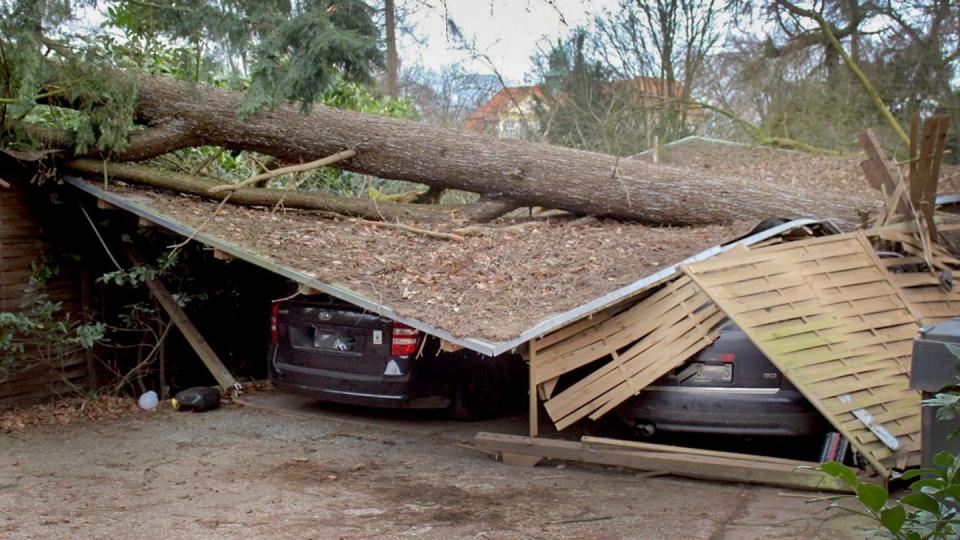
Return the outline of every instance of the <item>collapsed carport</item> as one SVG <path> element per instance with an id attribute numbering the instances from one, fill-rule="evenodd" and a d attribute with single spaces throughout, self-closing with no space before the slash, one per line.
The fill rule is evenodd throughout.
<path id="1" fill-rule="evenodd" d="M 845 301 L 885 299 L 895 303 L 879 310 L 853 313 L 860 316 L 889 311 L 899 318 L 850 325 L 822 305 L 783 319 L 741 319 L 736 305 L 740 298 L 721 289 L 729 283 L 706 283 L 704 266 L 734 261 L 753 250 L 776 252 L 774 273 L 751 275 L 747 279 L 771 279 L 772 288 L 746 291 L 784 295 L 782 288 L 811 289 L 807 275 L 789 276 L 786 270 L 795 264 L 782 246 L 804 249 L 824 233 L 838 233 L 831 225 L 810 220 L 792 221 L 724 245 L 720 242 L 743 235 L 749 225 L 657 229 L 640 225 L 568 219 L 486 227 L 483 235 L 512 234 L 508 249 L 520 252 L 531 264 L 518 264 L 504 275 L 472 280 L 466 293 L 462 282 L 443 281 L 469 268 L 476 278 L 492 267 L 475 272 L 471 264 L 496 242 L 468 244 L 464 239 L 417 237 L 418 249 L 397 254 L 392 240 L 421 233 L 350 220 L 324 225 L 307 215 L 252 209 L 235 209 L 225 218 L 214 204 L 187 197 L 115 184 L 108 189 L 74 177 L 67 182 L 97 197 L 103 205 L 127 210 L 143 220 L 212 247 L 218 257 L 245 260 L 299 283 L 301 293 L 322 292 L 440 338 L 453 348 L 462 347 L 492 356 L 522 348 L 530 357 L 530 432 L 536 436 L 539 397 L 560 430 L 586 416 L 598 418 L 716 338 L 715 328 L 728 317 L 753 330 L 749 336 L 864 455 L 876 471 L 886 476 L 892 468 L 915 464 L 919 396 L 907 387 L 908 353 L 903 352 L 923 319 L 915 302 L 936 304 L 935 319 L 954 315 L 958 304 L 950 291 L 941 291 L 930 271 L 920 270 L 899 283 L 862 235 L 898 244 L 900 250 L 932 268 L 946 268 L 957 262 L 941 250 L 932 250 L 916 225 L 884 225 L 855 237 L 858 254 L 845 245 L 837 254 L 819 253 L 798 262 L 827 260 L 828 294 L 845 294 L 843 287 L 856 285 L 883 292 Z M 836 359 L 855 381 L 824 398 L 776 357 L 782 351 L 769 345 L 766 339 L 799 335 L 819 345 L 836 348 L 835 335 L 868 332 L 884 336 L 894 327 L 894 336 L 869 345 L 890 346 L 889 355 L 878 358 L 893 365 L 850 372 L 847 359 L 857 356 L 875 359 L 869 354 L 840 354 Z M 608 356 L 613 360 L 576 384 L 553 397 L 559 375 Z M 366 235 L 371 242 L 341 246 L 345 231 L 323 245 L 298 243 L 305 237 L 323 237 L 327 225 Z M 443 265 L 465 252 L 470 254 L 437 272 L 411 271 L 388 256 Z M 890 287 L 876 290 L 868 281 L 836 282 L 832 277 L 851 270 Z M 574 264 L 578 257 L 598 262 L 597 268 L 617 267 L 616 274 L 593 275 L 590 264 Z M 647 248 L 659 239 L 667 243 L 667 249 L 637 251 L 636 238 Z M 320 260 L 291 248 L 319 248 L 325 258 Z M 514 285 L 525 277 L 539 283 L 539 290 Z M 901 288 L 929 287 L 910 300 Z M 802 325 L 786 332 L 781 326 L 798 322 Z M 363 267 L 370 259 L 379 262 L 380 268 Z M 860 400 L 859 391 L 872 395 L 872 401 Z M 773 309 L 784 304 L 761 305 L 755 309 Z M 575 288 L 552 287 L 573 281 Z M 800 297 L 797 302 L 816 302 L 816 298 Z M 848 235 L 838 235 L 835 241 L 849 241 Z M 483 302 L 491 296 L 507 302 Z M 791 353 L 815 348 L 806 344 Z M 823 405 L 828 398 L 842 404 Z M 882 424 L 893 421 L 892 432 Z"/>

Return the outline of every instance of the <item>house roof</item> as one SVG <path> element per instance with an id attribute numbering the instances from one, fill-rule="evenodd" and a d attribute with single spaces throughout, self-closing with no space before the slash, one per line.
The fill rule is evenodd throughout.
<path id="1" fill-rule="evenodd" d="M 496 119 L 502 114 L 514 107 L 515 103 L 519 103 L 531 96 L 542 99 L 546 96 L 539 86 L 519 86 L 503 88 L 487 101 L 468 115 L 463 124 L 463 128 L 474 131 L 484 131 L 486 123 Z"/>
<path id="2" fill-rule="evenodd" d="M 519 103 L 532 96 L 541 100 L 545 99 L 546 95 L 540 86 L 520 86 L 503 88 L 483 104 L 469 114 L 463 123 L 463 128 L 472 131 L 484 131 L 489 123 L 497 121 L 501 115 L 515 107 L 515 103 Z M 675 98 L 684 95 L 684 85 L 678 81 L 666 86 L 664 80 L 659 78 L 642 76 L 633 78 L 610 82 L 613 88 L 624 88 L 635 87 L 639 99 L 648 106 L 654 105 L 651 96 L 661 96 L 665 94 Z M 665 86 L 670 87 L 664 92 Z M 699 111 L 700 107 L 693 107 Z"/>

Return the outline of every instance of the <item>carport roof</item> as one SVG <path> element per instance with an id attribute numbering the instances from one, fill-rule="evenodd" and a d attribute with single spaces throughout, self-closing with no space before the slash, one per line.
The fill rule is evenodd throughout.
<path id="1" fill-rule="evenodd" d="M 227 214 L 196 230 L 217 204 L 181 195 L 113 184 L 108 191 L 99 184 L 67 176 L 65 182 L 106 202 L 168 230 L 285 277 L 298 283 L 482 354 L 495 356 L 636 294 L 674 274 L 679 264 L 703 260 L 741 244 L 753 244 L 802 226 L 823 223 L 812 219 L 796 220 L 726 245 L 718 245 L 743 234 L 746 224 L 700 228 L 661 228 L 619 223 L 543 223 L 521 233 L 504 232 L 509 238 L 470 237 L 461 243 L 409 235 L 405 232 L 325 219 L 301 212 L 273 215 L 262 209 L 232 207 Z M 532 248 L 522 265 L 515 250 Z"/>

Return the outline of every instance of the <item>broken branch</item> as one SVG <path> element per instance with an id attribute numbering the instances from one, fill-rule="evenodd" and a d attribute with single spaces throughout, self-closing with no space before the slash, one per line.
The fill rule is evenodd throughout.
<path id="1" fill-rule="evenodd" d="M 330 156 L 306 163 L 276 169 L 254 176 L 236 184 L 226 184 L 213 187 L 209 189 L 210 194 L 229 190 L 234 191 L 284 174 L 302 172 L 308 171 L 333 164 L 346 159 L 352 158 L 357 154 L 356 150 L 351 148 L 337 153 Z"/>

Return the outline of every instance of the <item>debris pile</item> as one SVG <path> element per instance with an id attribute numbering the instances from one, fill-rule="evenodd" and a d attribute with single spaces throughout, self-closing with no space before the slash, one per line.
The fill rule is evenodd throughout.
<path id="1" fill-rule="evenodd" d="M 557 429 L 564 429 L 583 418 L 598 419 L 712 343 L 727 320 L 736 323 L 781 372 L 863 456 L 875 472 L 886 478 L 892 470 L 920 464 L 920 394 L 908 386 L 912 344 L 921 326 L 960 316 L 960 292 L 953 290 L 953 276 L 960 268 L 960 261 L 937 242 L 942 233 L 960 230 L 958 225 L 937 224 L 933 204 L 947 121 L 936 117 L 926 122 L 923 139 L 913 144 L 908 180 L 898 181 L 897 169 L 884 159 L 869 131 L 862 139 L 869 158 L 861 164 L 872 187 L 882 193 L 885 211 L 856 232 L 801 238 L 777 237 L 758 245 L 739 247 L 708 259 L 680 266 L 672 276 L 650 287 L 646 293 L 530 342 L 531 383 Z M 575 379 L 555 393 L 560 376 L 575 373 Z M 914 124 L 914 138 L 919 137 L 919 125 Z"/>

